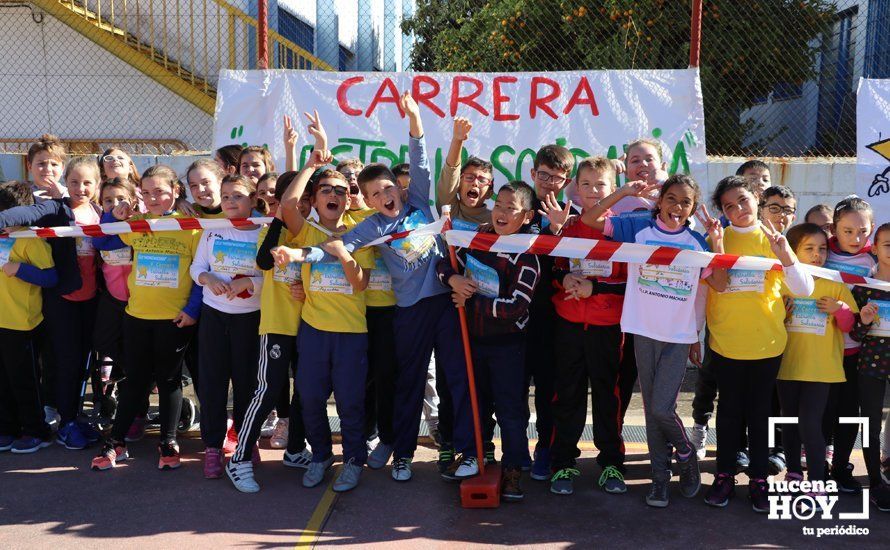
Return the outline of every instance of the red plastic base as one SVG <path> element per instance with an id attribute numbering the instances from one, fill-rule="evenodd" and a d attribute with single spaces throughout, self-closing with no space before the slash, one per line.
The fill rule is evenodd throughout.
<path id="1" fill-rule="evenodd" d="M 485 468 L 484 474 L 462 481 L 460 487 L 461 503 L 464 508 L 495 508 L 499 507 L 500 501 L 500 492 L 501 470 L 499 465 L 490 465 Z"/>

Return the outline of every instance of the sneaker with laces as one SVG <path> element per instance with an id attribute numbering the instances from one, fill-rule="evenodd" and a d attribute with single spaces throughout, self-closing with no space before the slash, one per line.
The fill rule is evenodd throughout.
<path id="1" fill-rule="evenodd" d="M 233 423 L 227 430 L 222 449 L 226 454 L 230 454 L 234 453 L 237 448 L 238 438 Z"/>
<path id="2" fill-rule="evenodd" d="M 67 449 L 72 450 L 81 450 L 87 447 L 89 442 L 76 422 L 72 420 L 61 427 L 57 433 L 56 441 Z"/>
<path id="3" fill-rule="evenodd" d="M 453 448 L 450 444 L 446 443 L 440 448 L 438 452 L 437 467 L 440 474 L 445 474 L 451 467 L 455 460 L 455 452 Z"/>
<path id="4" fill-rule="evenodd" d="M 260 487 L 254 478 L 253 465 L 251 461 L 236 462 L 230 461 L 224 468 L 227 475 L 237 490 L 244 493 L 255 493 L 259 491 Z"/>
<path id="5" fill-rule="evenodd" d="M 789 482 L 795 481 L 800 482 L 804 480 L 804 475 L 800 472 L 794 472 L 787 470 L 784 477 L 784 481 Z"/>
<path id="6" fill-rule="evenodd" d="M 309 468 L 312 462 L 312 452 L 307 448 L 304 449 L 296 453 L 292 453 L 285 451 L 283 458 L 283 464 L 288 467 L 307 469 Z"/>
<path id="7" fill-rule="evenodd" d="M 744 449 L 737 452 L 736 457 L 736 465 L 737 473 L 741 473 L 747 470 L 750 465 L 750 460 L 749 455 L 747 449 Z"/>
<path id="8" fill-rule="evenodd" d="M 701 479 L 699 465 L 696 453 L 690 453 L 686 460 L 678 460 L 679 472 L 679 483 L 682 496 L 688 498 L 692 498 L 696 496 L 700 490 L 701 486 Z"/>
<path id="9" fill-rule="evenodd" d="M 495 453 L 495 446 L 493 441 L 487 441 L 483 443 L 484 453 L 484 461 L 485 465 L 490 465 L 497 464 Z"/>
<path id="10" fill-rule="evenodd" d="M 36 452 L 41 449 L 52 445 L 52 441 L 48 439 L 45 439 L 33 436 L 24 436 L 14 441 L 11 447 L 11 452 L 14 454 L 28 454 Z"/>
<path id="11" fill-rule="evenodd" d="M 91 469 L 95 471 L 102 471 L 110 469 L 116 466 L 118 462 L 129 459 L 127 448 L 124 444 L 110 440 L 105 443 L 97 456 L 92 460 Z"/>
<path id="12" fill-rule="evenodd" d="M 222 477 L 223 471 L 223 453 L 221 449 L 208 447 L 205 449 L 205 453 L 203 465 L 203 470 L 205 479 L 217 479 Z"/>
<path id="13" fill-rule="evenodd" d="M 559 469 L 551 478 L 551 484 L 550 489 L 551 493 L 562 495 L 569 495 L 573 494 L 573 480 L 580 475 L 580 471 L 573 467 Z"/>
<path id="14" fill-rule="evenodd" d="M 318 486 L 323 480 L 326 472 L 331 466 L 334 460 L 333 455 L 324 460 L 319 462 L 313 461 L 302 477 L 302 485 L 306 488 L 312 488 Z"/>
<path id="15" fill-rule="evenodd" d="M 726 507 L 730 499 L 734 494 L 736 481 L 734 476 L 726 473 L 719 473 L 715 478 L 711 486 L 708 490 L 705 497 L 705 501 L 708 505 L 718 507 Z"/>
<path id="16" fill-rule="evenodd" d="M 880 512 L 890 512 L 890 487 L 886 484 L 882 483 L 870 488 L 869 495 L 870 500 L 875 507 L 877 507 Z"/>
<path id="17" fill-rule="evenodd" d="M 690 443 L 695 449 L 698 460 L 702 460 L 706 458 L 706 445 L 708 430 L 708 425 L 695 424 L 692 429 L 690 435 Z"/>
<path id="18" fill-rule="evenodd" d="M 348 462 L 343 465 L 339 475 L 333 484 L 332 489 L 335 492 L 346 492 L 355 488 L 358 484 L 363 468 L 361 465 L 355 464 L 354 459 L 350 458 Z"/>
<path id="19" fill-rule="evenodd" d="M 476 457 L 467 456 L 461 453 L 457 455 L 454 461 L 446 471 L 440 476 L 444 479 L 450 481 L 459 481 L 477 475 L 479 471 Z"/>
<path id="20" fill-rule="evenodd" d="M 412 460 L 411 458 L 394 458 L 392 464 L 392 477 L 395 481 L 402 482 L 408 482 L 412 477 L 412 470 L 411 466 Z"/>
<path id="21" fill-rule="evenodd" d="M 270 439 L 270 447 L 274 449 L 282 449 L 287 447 L 288 442 L 289 422 L 289 418 L 279 418 L 276 424 Z"/>
<path id="22" fill-rule="evenodd" d="M 146 416 L 139 416 L 135 417 L 127 432 L 125 439 L 126 442 L 135 442 L 140 440 L 144 437 L 146 428 Z"/>
<path id="23" fill-rule="evenodd" d="M 598 485 L 603 488 L 604 491 L 611 494 L 622 494 L 626 492 L 627 488 L 625 483 L 623 474 L 614 466 L 607 466 L 603 471 L 598 481 Z"/>
<path id="24" fill-rule="evenodd" d="M 369 468 L 376 470 L 383 468 L 389 461 L 393 452 L 393 446 L 380 442 L 368 456 L 367 463 Z"/>
<path id="25" fill-rule="evenodd" d="M 178 443 L 173 442 L 167 442 L 159 444 L 159 458 L 158 469 L 163 470 L 171 470 L 179 468 L 181 466 L 181 462 Z"/>
<path id="26" fill-rule="evenodd" d="M 515 502 L 521 501 L 524 497 L 524 493 L 521 487 L 521 469 L 516 467 L 511 467 L 504 468 L 501 478 L 501 498 L 506 501 Z"/>
<path id="27" fill-rule="evenodd" d="M 769 513 L 768 489 L 766 479 L 756 479 L 749 482 L 749 498 L 753 510 L 758 513 Z"/>
<path id="28" fill-rule="evenodd" d="M 842 466 L 833 466 L 830 473 L 831 479 L 836 480 L 839 492 L 850 494 L 857 494 L 861 492 L 862 488 L 861 484 L 853 476 L 854 465 L 848 463 Z"/>
<path id="29" fill-rule="evenodd" d="M 883 459 L 881 463 L 881 476 L 885 484 L 890 484 L 890 457 L 888 457 Z"/>
<path id="30" fill-rule="evenodd" d="M 645 498 L 646 505 L 653 507 L 664 508 L 669 505 L 669 479 L 653 479 L 646 497 Z"/>
<path id="31" fill-rule="evenodd" d="M 279 420 L 277 413 L 277 411 L 273 409 L 269 414 L 263 424 L 261 428 L 260 434 L 262 438 L 270 438 L 274 433 L 275 428 Z"/>
<path id="32" fill-rule="evenodd" d="M 0 435 L 0 452 L 10 451 L 12 447 L 17 438 L 9 435 Z"/>
<path id="33" fill-rule="evenodd" d="M 775 450 L 768 456 L 770 475 L 777 475 L 786 470 L 786 461 L 784 452 L 779 450 Z"/>
<path id="34" fill-rule="evenodd" d="M 90 444 L 100 441 L 103 437 L 101 432 L 89 422 L 79 420 L 75 420 L 76 423 L 81 432 L 88 442 Z"/>
<path id="35" fill-rule="evenodd" d="M 530 477 L 535 480 L 541 481 L 545 481 L 551 478 L 550 457 L 550 447 L 543 447 L 535 450 L 534 455 L 534 459 L 530 473 Z"/>

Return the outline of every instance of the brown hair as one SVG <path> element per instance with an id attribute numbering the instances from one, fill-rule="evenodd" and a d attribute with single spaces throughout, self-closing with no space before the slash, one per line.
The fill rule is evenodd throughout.
<path id="1" fill-rule="evenodd" d="M 242 150 L 238 158 L 238 164 L 237 168 L 240 172 L 240 164 L 245 156 L 251 153 L 257 153 L 261 155 L 267 172 L 271 172 L 275 170 L 274 163 L 271 154 L 267 148 L 259 146 L 249 146 Z"/>
<path id="2" fill-rule="evenodd" d="M 341 172 L 345 168 L 352 168 L 359 172 L 364 168 L 364 164 L 362 162 L 359 158 L 349 158 L 339 162 L 336 167 L 337 172 Z"/>
<path id="3" fill-rule="evenodd" d="M 833 217 L 833 224 L 836 226 L 845 214 L 855 212 L 863 212 L 869 220 L 870 224 L 874 225 L 874 216 L 873 211 L 869 203 L 855 195 L 851 195 L 846 197 L 835 206 Z"/>
<path id="4" fill-rule="evenodd" d="M 34 204 L 34 200 L 31 185 L 26 182 L 13 180 L 0 183 L 0 211 L 20 206 L 29 206 Z"/>
<path id="5" fill-rule="evenodd" d="M 363 196 L 367 196 L 366 191 L 366 184 L 379 179 L 388 180 L 395 184 L 396 182 L 396 177 L 388 166 L 382 163 L 372 163 L 363 168 L 357 177 L 357 182 Z"/>
<path id="6" fill-rule="evenodd" d="M 794 226 L 789 229 L 786 235 L 786 238 L 792 250 L 796 253 L 799 246 L 805 237 L 817 235 L 822 235 L 825 239 L 827 244 L 828 237 L 821 227 L 812 223 L 803 223 Z"/>
<path id="7" fill-rule="evenodd" d="M 239 185 L 245 187 L 251 195 L 255 195 L 256 191 L 256 186 L 251 179 L 239 174 L 234 174 L 230 175 L 226 175 L 221 182 L 221 186 L 225 184 L 230 184 Z"/>
<path id="8" fill-rule="evenodd" d="M 102 180 L 108 179 L 104 171 L 104 164 L 103 160 L 105 156 L 109 155 L 114 151 L 120 151 L 128 156 L 130 163 L 130 170 L 128 176 L 131 182 L 137 187 L 139 186 L 141 178 L 138 172 L 138 170 L 130 155 L 121 149 L 112 147 L 113 148 L 106 149 L 97 159 L 100 171 L 100 175 Z"/>
<path id="9" fill-rule="evenodd" d="M 209 170 L 221 181 L 226 177 L 225 171 L 214 160 L 207 158 L 199 158 L 187 167 L 185 176 L 186 184 L 188 183 L 190 172 L 199 168 L 205 168 Z"/>
<path id="10" fill-rule="evenodd" d="M 56 136 L 49 134 L 44 134 L 35 142 L 29 147 L 27 155 L 27 161 L 29 165 L 38 153 L 46 151 L 63 163 L 67 160 L 67 151 L 64 145 Z"/>
<path id="11" fill-rule="evenodd" d="M 614 188 L 616 174 L 615 169 L 610 160 L 601 156 L 594 157 L 588 157 L 582 160 L 577 166 L 576 177 L 580 177 L 581 170 L 593 170 L 607 173 L 612 176 L 606 180 L 611 182 L 611 183 Z"/>
<path id="12" fill-rule="evenodd" d="M 326 169 L 315 173 L 308 187 L 310 194 L 314 195 L 323 180 L 328 179 L 336 179 L 342 181 L 348 188 L 349 183 L 346 177 L 339 171 L 331 169 Z"/>
<path id="13" fill-rule="evenodd" d="M 215 152 L 227 167 L 234 167 L 236 171 L 240 168 L 239 166 L 240 155 L 243 149 L 242 145 L 234 144 L 221 147 L 215 151 Z"/>
<path id="14" fill-rule="evenodd" d="M 574 157 L 570 151 L 565 147 L 558 145 L 553 144 L 544 146 L 538 150 L 535 156 L 533 167 L 536 171 L 543 164 L 558 170 L 570 173 L 574 165 Z"/>
<path id="15" fill-rule="evenodd" d="M 644 138 L 646 137 L 634 140 L 628 144 L 625 149 L 625 153 L 629 155 L 630 151 L 634 148 L 643 145 L 650 145 L 657 151 L 659 162 L 663 162 L 663 158 L 662 143 L 658 140 L 651 138 Z"/>
<path id="16" fill-rule="evenodd" d="M 138 211 L 138 205 L 136 187 L 130 180 L 123 180 L 119 177 L 105 180 L 101 183 L 98 195 L 98 200 L 101 205 L 102 197 L 105 190 L 114 188 L 123 190 L 126 193 L 133 199 L 133 204 L 131 204 L 134 210 Z"/>
<path id="17" fill-rule="evenodd" d="M 879 238 L 883 232 L 890 232 L 890 221 L 879 226 L 875 232 L 874 237 L 874 243 L 877 243 Z"/>
<path id="18" fill-rule="evenodd" d="M 150 166 L 142 175 L 140 184 L 144 183 L 144 180 L 151 177 L 158 178 L 167 182 L 178 197 L 183 196 L 183 190 L 176 173 L 171 167 L 161 164 Z"/>

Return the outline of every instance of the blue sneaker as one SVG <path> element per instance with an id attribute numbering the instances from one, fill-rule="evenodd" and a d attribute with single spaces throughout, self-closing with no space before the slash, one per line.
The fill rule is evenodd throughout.
<path id="1" fill-rule="evenodd" d="M 30 436 L 23 436 L 15 441 L 12 446 L 11 452 L 15 454 L 28 454 L 33 453 L 42 448 L 48 447 L 52 445 L 52 441 L 48 439 L 42 439 L 38 437 Z"/>
<path id="2" fill-rule="evenodd" d="M 75 450 L 81 450 L 87 447 L 89 443 L 87 439 L 75 421 L 70 421 L 58 430 L 56 442 L 60 444 L 64 445 L 66 449 Z"/>
<path id="3" fill-rule="evenodd" d="M 12 436 L 6 435 L 0 435 L 0 452 L 9 451 L 12 447 L 16 439 Z"/>
<path id="4" fill-rule="evenodd" d="M 541 481 L 547 481 L 551 479 L 552 475 L 550 467 L 550 447 L 544 448 L 536 449 L 534 455 L 534 461 L 531 469 L 530 478 Z"/>
<path id="5" fill-rule="evenodd" d="M 102 439 L 103 437 L 102 433 L 96 429 L 93 425 L 85 421 L 77 420 L 76 423 L 80 431 L 86 439 L 90 444 L 94 443 Z"/>

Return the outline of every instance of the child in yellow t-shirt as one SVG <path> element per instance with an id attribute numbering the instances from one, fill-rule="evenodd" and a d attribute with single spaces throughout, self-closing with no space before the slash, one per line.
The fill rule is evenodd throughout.
<path id="1" fill-rule="evenodd" d="M 332 489 L 339 492 L 351 490 L 357 485 L 367 454 L 364 420 L 365 388 L 368 344 L 365 293 L 374 265 L 372 249 L 359 250 L 350 256 L 339 237 L 352 227 L 344 219 L 349 192 L 347 178 L 333 170 L 323 170 L 310 186 L 311 204 L 318 214 L 319 224 L 306 220 L 293 205 L 299 198 L 300 186 L 292 185 L 282 199 L 283 217 L 298 247 L 321 245 L 340 262 L 334 263 L 303 264 L 302 278 L 306 296 L 298 338 L 299 355 L 296 382 L 302 404 L 307 437 L 313 449 L 312 463 L 303 477 L 303 487 L 314 487 L 322 482 L 325 472 L 333 462 L 331 436 L 326 409 L 327 400 L 333 390 L 341 423 L 344 466 Z M 271 250 L 278 266 L 286 266 L 299 257 L 297 249 L 282 246 Z M 316 149 L 305 171 L 327 164 L 331 153 Z"/>
<path id="2" fill-rule="evenodd" d="M 761 224 L 757 217 L 757 191 L 753 181 L 740 176 L 731 176 L 719 181 L 711 199 L 731 223 L 724 232 L 724 249 L 727 254 L 776 258 L 784 266 L 782 271 L 754 271 L 731 269 L 725 291 L 709 289 L 707 313 L 713 369 L 717 379 L 720 396 L 717 418 L 717 476 L 705 499 L 709 505 L 724 507 L 734 493 L 737 453 L 740 449 L 739 435 L 746 420 L 749 434 L 750 462 L 748 473 L 750 480 L 749 495 L 754 511 L 765 514 L 769 509 L 766 478 L 769 472 L 768 425 L 776 377 L 787 340 L 783 294 L 810 295 L 814 287 L 813 278 L 803 270 L 786 239 L 777 229 Z"/>
<path id="3" fill-rule="evenodd" d="M 802 480 L 801 445 L 802 439 L 808 459 L 808 480 L 824 480 L 826 443 L 822 429 L 822 422 L 831 384 L 844 382 L 843 355 L 844 342 L 843 335 L 852 329 L 858 307 L 848 287 L 841 283 L 821 278 L 815 280 L 815 290 L 808 296 L 793 296 L 791 311 L 785 323 L 788 334 L 788 340 L 778 375 L 777 385 L 783 416 L 798 417 L 798 425 L 784 427 L 783 434 L 787 468 L 786 480 Z M 786 237 L 802 263 L 821 267 L 825 264 L 828 253 L 828 237 L 818 225 L 806 223 L 791 228 Z"/>
<path id="4" fill-rule="evenodd" d="M 43 320 L 41 288 L 53 287 L 58 281 L 49 245 L 43 240 L 34 238 L 12 239 L 0 239 L 0 266 L 3 272 L 0 276 L 0 335 L 0 400 L 5 404 L 0 409 L 0 451 L 10 450 L 14 453 L 32 453 L 52 444 L 50 427 L 46 424 L 39 389 L 38 369 L 36 363 L 34 328 Z M 15 207 L 33 204 L 32 190 L 27 183 L 13 181 L 0 185 L 0 211 Z"/>
<path id="5" fill-rule="evenodd" d="M 153 382 L 157 382 L 160 410 L 159 469 L 174 469 L 180 466 L 179 448 L 175 438 L 182 404 L 181 373 L 182 358 L 195 330 L 195 325 L 200 314 L 202 289 L 191 280 L 189 270 L 201 236 L 200 229 L 157 232 L 134 232 L 115 236 L 94 238 L 93 245 L 100 250 L 113 250 L 129 246 L 133 248 L 133 268 L 128 278 L 129 299 L 124 320 L 125 364 L 127 382 L 123 387 L 111 435 L 92 464 L 93 470 L 111 469 L 118 461 L 128 457 L 124 439 L 131 424 L 147 398 Z M 124 201 L 102 217 L 103 222 L 184 217 L 172 209 L 180 191 L 176 174 L 169 166 L 155 165 L 144 172 L 141 182 L 143 200 L 148 213 L 133 216 L 133 206 Z"/>

